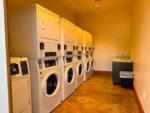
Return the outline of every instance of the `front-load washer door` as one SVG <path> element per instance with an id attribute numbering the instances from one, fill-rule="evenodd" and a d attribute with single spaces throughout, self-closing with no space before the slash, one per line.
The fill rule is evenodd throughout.
<path id="1" fill-rule="evenodd" d="M 73 83 L 75 76 L 74 78 L 74 74 L 73 67 L 69 67 L 67 70 L 66 74 L 67 76 L 66 75 L 67 81 L 67 83 L 72 84 Z"/>
<path id="2" fill-rule="evenodd" d="M 94 61 L 92 59 L 91 63 L 91 67 L 93 70 L 94 65 Z"/>
<path id="3" fill-rule="evenodd" d="M 46 80 L 47 84 L 46 82 L 47 86 L 46 84 L 47 95 L 51 95 L 54 94 L 55 90 L 56 91 L 58 83 L 57 76 L 54 74 L 52 74 L 52 75 L 48 77 L 47 82 Z"/>
<path id="4" fill-rule="evenodd" d="M 90 63 L 91 62 L 87 61 L 86 66 L 86 71 L 89 72 L 90 70 Z"/>
<path id="5" fill-rule="evenodd" d="M 44 91 L 43 91 L 46 97 L 53 97 L 51 96 L 55 95 L 55 92 L 56 94 L 59 88 L 59 82 L 57 74 L 53 73 L 51 74 L 46 77 L 45 78 L 43 82 L 44 85 L 43 86 Z"/>
<path id="6" fill-rule="evenodd" d="M 81 62 L 77 67 L 77 76 L 82 77 L 83 73 L 83 68 Z"/>

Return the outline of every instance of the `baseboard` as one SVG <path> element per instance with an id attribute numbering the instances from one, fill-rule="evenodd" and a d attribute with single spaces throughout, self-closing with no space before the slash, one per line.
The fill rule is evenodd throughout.
<path id="1" fill-rule="evenodd" d="M 112 72 L 110 71 L 104 71 L 94 70 L 94 74 L 99 74 L 108 75 L 112 75 Z"/>
<path id="2" fill-rule="evenodd" d="M 139 111 L 139 113 L 144 113 L 144 110 L 140 101 L 139 97 L 138 97 L 136 89 L 134 87 L 134 93 L 136 100 Z"/>

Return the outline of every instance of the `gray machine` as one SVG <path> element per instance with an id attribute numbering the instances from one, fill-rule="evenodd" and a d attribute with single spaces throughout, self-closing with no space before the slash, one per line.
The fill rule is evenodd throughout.
<path id="1" fill-rule="evenodd" d="M 113 84 L 117 85 L 121 85 L 120 72 L 121 71 L 128 71 L 132 72 L 133 70 L 133 62 L 129 60 L 114 59 L 112 63 L 112 72 L 113 80 Z"/>

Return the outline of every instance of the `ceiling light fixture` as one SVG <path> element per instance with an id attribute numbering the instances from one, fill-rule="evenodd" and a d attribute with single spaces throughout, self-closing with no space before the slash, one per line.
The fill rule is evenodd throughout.
<path id="1" fill-rule="evenodd" d="M 100 9 L 100 3 L 104 0 L 93 0 L 95 1 L 95 5 L 97 9 Z"/>

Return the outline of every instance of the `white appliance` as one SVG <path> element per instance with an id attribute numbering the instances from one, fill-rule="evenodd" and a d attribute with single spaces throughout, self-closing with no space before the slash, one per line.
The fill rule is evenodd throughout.
<path id="1" fill-rule="evenodd" d="M 92 44 L 91 41 L 92 43 L 91 39 L 92 41 L 92 36 L 89 32 L 85 31 L 84 32 L 84 81 L 86 81 L 91 75 L 90 70 L 91 72 L 91 57 L 92 59 L 91 53 L 91 51 L 92 47 L 91 49 Z"/>
<path id="2" fill-rule="evenodd" d="M 94 70 L 94 57 L 93 56 L 94 50 L 93 46 L 90 50 L 90 56 L 91 54 L 90 63 L 90 76 L 93 74 Z"/>
<path id="3" fill-rule="evenodd" d="M 11 70 L 11 89 L 12 93 L 11 91 L 12 97 L 12 107 L 13 113 L 32 113 L 31 96 L 31 91 L 30 76 L 30 72 L 27 58 L 21 58 L 13 57 L 14 58 L 11 58 L 10 62 L 12 63 L 10 64 Z"/>
<path id="4" fill-rule="evenodd" d="M 63 81 L 62 86 L 62 101 L 63 101 L 71 95 L 75 90 L 75 79 L 76 81 L 75 77 L 76 79 L 75 74 L 74 65 L 73 61 L 73 57 L 64 57 L 64 61 L 63 72 L 63 76 L 62 83 Z"/>
<path id="5" fill-rule="evenodd" d="M 93 56 L 90 60 L 90 70 L 92 76 L 94 69 L 94 59 Z"/>
<path id="6" fill-rule="evenodd" d="M 49 113 L 58 106 L 61 102 L 61 92 L 62 88 L 61 85 L 62 81 L 61 64 L 61 57 L 59 56 L 60 52 L 60 48 L 58 43 L 51 42 L 51 40 L 47 40 L 46 42 L 42 42 L 42 46 L 40 46 L 40 50 L 39 50 L 41 55 L 40 59 L 36 60 L 30 60 L 30 66 L 33 74 L 32 79 L 32 93 L 33 109 L 35 113 Z M 45 55 L 45 57 L 41 57 L 44 55 Z"/>
<path id="7" fill-rule="evenodd" d="M 45 44 L 44 46 L 48 46 L 47 40 L 51 40 L 51 45 L 54 41 L 54 45 L 56 43 L 60 44 L 60 17 L 54 13 L 43 7 L 37 4 L 35 4 L 33 5 L 16 10 L 9 12 L 9 30 L 10 40 L 11 50 L 11 56 L 26 56 L 30 58 L 31 59 L 37 59 L 45 57 L 45 52 L 48 51 L 47 48 L 43 51 L 42 50 L 43 53 L 40 51 L 43 46 L 43 41 Z M 49 49 L 53 52 L 52 48 Z"/>
<path id="8" fill-rule="evenodd" d="M 84 62 L 82 58 L 83 57 L 79 55 L 78 54 L 77 59 L 75 62 L 75 67 L 76 81 L 76 88 L 78 88 L 84 81 Z"/>
<path id="9" fill-rule="evenodd" d="M 84 57 L 83 59 L 84 51 L 83 52 L 84 48 L 84 33 L 82 29 L 76 26 L 75 31 L 75 47 L 76 45 L 75 54 L 76 58 L 74 62 L 75 62 L 75 66 L 76 78 L 76 88 L 78 88 L 84 81 L 84 59 L 83 61 Z"/>
<path id="10" fill-rule="evenodd" d="M 31 71 L 32 95 L 32 103 L 33 113 L 49 113 L 61 103 L 61 67 L 60 63 L 61 55 L 60 33 L 60 17 L 52 12 L 36 4 L 25 8 L 21 9 L 10 12 L 9 17 L 9 27 L 11 42 L 11 56 L 26 56 L 29 58 L 29 62 Z"/>
<path id="11" fill-rule="evenodd" d="M 90 55 L 91 59 L 90 57 L 90 76 L 93 74 L 94 70 L 94 40 L 92 34 L 89 34 L 90 43 L 89 41 L 90 45 L 89 43 L 90 46 L 89 49 Z"/>
<path id="12" fill-rule="evenodd" d="M 53 57 L 55 58 L 47 58 L 40 60 L 39 61 L 40 71 L 39 69 L 40 77 L 40 85 L 39 89 L 40 93 L 39 92 L 40 110 L 41 112 L 39 113 L 49 113 L 58 106 L 61 102 L 61 84 L 62 80 L 60 60 L 58 57 Z M 34 87 L 36 87 L 35 85 Z"/>
<path id="13" fill-rule="evenodd" d="M 90 73 L 90 65 L 91 67 L 90 59 L 91 59 L 89 55 L 87 55 L 85 56 L 84 65 L 84 81 L 88 80 L 91 74 Z"/>
<path id="14" fill-rule="evenodd" d="M 61 18 L 61 31 L 62 47 L 63 49 L 62 54 L 63 58 L 62 65 L 63 63 L 62 70 L 63 74 L 62 81 L 62 101 L 63 101 L 71 95 L 75 90 L 75 80 L 76 80 L 74 67 L 74 63 L 75 47 L 75 37 L 74 35 L 75 25 L 69 21 L 63 18 Z"/>

